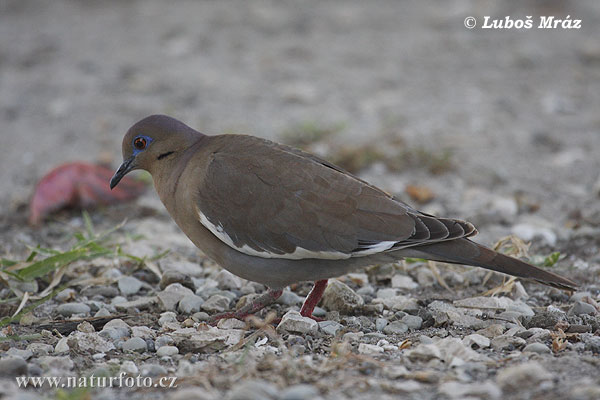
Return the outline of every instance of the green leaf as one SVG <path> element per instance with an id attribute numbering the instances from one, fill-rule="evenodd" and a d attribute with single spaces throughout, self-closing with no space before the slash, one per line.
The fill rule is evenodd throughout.
<path id="1" fill-rule="evenodd" d="M 561 255 L 561 253 L 559 252 L 554 252 L 547 256 L 546 256 L 543 262 L 543 266 L 550 267 L 554 266 L 558 261 Z"/>
<path id="2" fill-rule="evenodd" d="M 89 250 L 84 248 L 68 251 L 63 253 L 48 257 L 42 260 L 33 263 L 27 267 L 17 271 L 16 275 L 25 280 L 31 280 L 45 275 L 63 266 L 80 259 L 84 258 L 89 255 Z"/>

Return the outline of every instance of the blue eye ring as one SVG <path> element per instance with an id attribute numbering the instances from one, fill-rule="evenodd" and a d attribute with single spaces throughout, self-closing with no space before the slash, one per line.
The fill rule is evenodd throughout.
<path id="1" fill-rule="evenodd" d="M 133 152 L 134 155 L 138 154 L 139 152 L 143 151 L 149 146 L 153 139 L 149 137 L 144 135 L 139 135 L 134 138 L 132 142 Z"/>

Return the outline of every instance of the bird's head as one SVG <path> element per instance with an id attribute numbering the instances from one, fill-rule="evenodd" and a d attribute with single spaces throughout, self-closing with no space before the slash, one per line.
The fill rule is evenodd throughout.
<path id="1" fill-rule="evenodd" d="M 127 131 L 122 143 L 123 162 L 110 181 L 110 189 L 114 188 L 126 174 L 133 170 L 140 169 L 152 172 L 155 167 L 162 164 L 167 160 L 176 157 L 178 153 L 188 148 L 204 135 L 194 130 L 176 119 L 163 115 L 152 115 L 141 120 L 135 124 Z"/>

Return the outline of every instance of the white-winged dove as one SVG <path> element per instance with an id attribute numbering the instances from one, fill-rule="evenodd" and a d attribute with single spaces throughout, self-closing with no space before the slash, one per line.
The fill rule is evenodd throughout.
<path id="1" fill-rule="evenodd" d="M 242 318 L 260 309 L 280 296 L 284 286 L 301 281 L 315 281 L 315 285 L 302 306 L 301 315 L 310 317 L 326 286 L 328 278 L 339 276 L 361 267 L 395 261 L 404 257 L 409 257 L 476 266 L 524 278 L 529 278 L 557 288 L 574 290 L 577 285 L 568 279 L 477 244 L 467 238 L 478 233 L 472 224 L 461 220 L 435 217 L 421 212 L 331 163 L 298 149 L 252 136 L 240 135 L 205 135 L 168 116 L 154 115 L 141 120 L 128 130 L 122 142 L 123 162 L 109 183 L 112 189 L 130 170 L 141 169 L 151 172 L 158 195 L 173 219 L 194 244 L 217 263 L 237 276 L 267 285 L 270 290 L 251 304 L 236 312 L 217 316 Z"/>

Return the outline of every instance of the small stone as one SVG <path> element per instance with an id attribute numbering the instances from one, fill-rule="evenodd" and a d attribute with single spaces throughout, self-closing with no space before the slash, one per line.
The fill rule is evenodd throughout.
<path id="1" fill-rule="evenodd" d="M 362 297 L 354 292 L 351 288 L 342 282 L 334 279 L 335 280 L 331 280 L 324 292 L 322 300 L 322 306 L 330 310 L 335 310 L 341 313 L 351 313 L 359 309 L 364 305 L 364 301 Z"/>
<path id="2" fill-rule="evenodd" d="M 378 290 L 377 289 L 376 297 L 382 299 L 388 299 L 394 297 L 398 295 L 398 290 L 394 288 L 383 288 Z"/>
<path id="3" fill-rule="evenodd" d="M 54 347 L 51 345 L 45 343 L 35 342 L 28 345 L 27 349 L 31 351 L 34 357 L 39 357 L 48 355 L 54 351 Z"/>
<path id="4" fill-rule="evenodd" d="M 540 354 L 551 353 L 551 352 L 550 348 L 542 343 L 531 343 L 523 348 L 522 352 L 532 352 Z"/>
<path id="5" fill-rule="evenodd" d="M 502 369 L 498 372 L 496 380 L 499 385 L 505 390 L 514 391 L 520 390 L 524 387 L 535 387 L 543 381 L 552 379 L 552 375 L 543 368 L 541 364 L 535 361 L 531 361 Z"/>
<path id="6" fill-rule="evenodd" d="M 160 357 L 167 356 L 171 356 L 175 355 L 179 353 L 179 349 L 177 347 L 173 346 L 167 346 L 169 345 L 165 346 L 159 347 L 155 354 Z"/>
<path id="7" fill-rule="evenodd" d="M 63 302 L 67 302 L 72 300 L 75 299 L 76 295 L 76 291 L 74 289 L 70 288 L 66 288 L 57 294 L 55 298 L 58 301 Z"/>
<path id="8" fill-rule="evenodd" d="M 278 325 L 276 329 L 278 331 L 283 331 L 307 334 L 305 333 L 315 334 L 318 330 L 318 325 L 316 321 L 310 318 L 301 316 L 298 311 L 290 310 L 282 317 L 281 321 Z"/>
<path id="9" fill-rule="evenodd" d="M 124 342 L 122 347 L 123 351 L 128 351 L 145 352 L 147 349 L 147 345 L 145 340 L 139 337 L 133 337 Z"/>
<path id="10" fill-rule="evenodd" d="M 120 373 L 124 373 L 128 376 L 135 376 L 138 374 L 139 370 L 134 362 L 129 360 L 125 360 L 122 364 L 119 371 Z"/>
<path id="11" fill-rule="evenodd" d="M 19 357 L 14 356 L 11 356 L 0 359 L 0 377 L 10 377 L 23 376 L 27 375 L 28 370 L 28 366 L 26 361 Z"/>
<path id="12" fill-rule="evenodd" d="M 127 298 L 124 297 L 119 295 L 120 296 L 116 296 L 111 300 L 111 304 L 114 305 L 116 305 L 121 303 L 125 303 L 127 302 Z"/>
<path id="13" fill-rule="evenodd" d="M 571 316 L 572 315 L 582 315 L 586 314 L 593 315 L 597 313 L 597 311 L 595 307 L 591 304 L 581 301 L 576 301 L 574 305 L 570 308 L 567 314 L 567 315 Z"/>
<path id="14" fill-rule="evenodd" d="M 115 304 L 115 308 L 119 311 L 125 312 L 130 309 L 134 309 L 143 310 L 149 309 L 152 305 L 156 304 L 158 300 L 157 296 L 144 296 L 138 298 L 134 300 L 122 302 Z"/>
<path id="15" fill-rule="evenodd" d="M 94 286 L 88 287 L 82 290 L 81 293 L 84 296 L 91 298 L 95 296 L 102 296 L 106 298 L 113 298 L 119 294 L 118 289 L 112 286 L 100 285 L 102 286 Z"/>
<path id="16" fill-rule="evenodd" d="M 409 327 L 405 322 L 401 321 L 395 321 L 388 324 L 384 327 L 383 332 L 386 334 L 403 334 L 409 331 Z"/>
<path id="17" fill-rule="evenodd" d="M 313 400 L 319 396 L 319 390 L 313 386 L 308 384 L 297 384 L 299 385 L 294 385 L 287 388 L 282 391 L 279 396 L 279 399 L 284 400 Z"/>
<path id="18" fill-rule="evenodd" d="M 98 361 L 104 359 L 106 355 L 105 353 L 97 353 L 92 355 L 92 359 L 95 361 Z"/>
<path id="19" fill-rule="evenodd" d="M 167 370 L 163 367 L 161 365 L 153 364 L 146 364 L 141 367 L 140 371 L 140 375 L 143 376 L 162 376 L 167 375 Z"/>
<path id="20" fill-rule="evenodd" d="M 99 333 L 99 335 L 105 338 L 112 340 L 118 340 L 130 336 L 131 332 L 131 329 L 127 323 L 121 319 L 113 319 L 105 324 L 103 328 Z"/>
<path id="21" fill-rule="evenodd" d="M 54 351 L 55 354 L 69 352 L 70 349 L 67 343 L 68 339 L 67 337 L 64 337 L 59 340 L 55 346 Z"/>
<path id="22" fill-rule="evenodd" d="M 203 321 L 208 321 L 210 317 L 208 313 L 201 311 L 196 313 L 195 312 L 192 316 L 192 317 L 193 320 L 198 322 Z"/>
<path id="23" fill-rule="evenodd" d="M 102 352 L 106 353 L 107 352 L 116 349 L 113 343 L 105 339 L 104 335 L 102 335 L 102 331 L 98 334 L 75 331 L 68 336 L 67 341 L 69 348 L 77 350 L 81 352 L 95 353 Z"/>
<path id="24" fill-rule="evenodd" d="M 539 238 L 543 240 L 546 244 L 552 247 L 555 246 L 557 239 L 557 235 L 551 228 L 531 223 L 520 223 L 512 227 L 512 231 L 511 233 L 517 236 L 527 242 L 531 241 L 535 238 Z"/>
<path id="25" fill-rule="evenodd" d="M 188 288 L 193 291 L 197 290 L 196 289 L 195 285 L 191 277 L 180 272 L 172 270 L 169 270 L 164 272 L 159 283 L 159 287 L 162 291 L 169 285 L 174 283 L 178 283 Z"/>
<path id="26" fill-rule="evenodd" d="M 45 371 L 53 370 L 68 371 L 74 368 L 74 363 L 69 356 L 45 356 L 39 357 L 34 361 Z"/>
<path id="27" fill-rule="evenodd" d="M 227 318 L 223 319 L 220 319 L 217 324 L 217 327 L 221 329 L 243 329 L 246 327 L 246 323 L 243 321 L 233 318 Z"/>
<path id="28" fill-rule="evenodd" d="M 163 310 L 170 311 L 175 311 L 178 303 L 183 297 L 194 294 L 194 292 L 188 288 L 184 286 L 179 283 L 173 283 L 168 286 L 161 292 L 157 296 L 159 300 L 159 304 L 161 305 Z"/>
<path id="29" fill-rule="evenodd" d="M 303 300 L 303 298 L 295 293 L 289 290 L 284 290 L 282 294 L 277 300 L 276 302 L 287 306 L 291 306 L 299 304 L 301 304 Z"/>
<path id="30" fill-rule="evenodd" d="M 379 331 L 383 331 L 383 330 L 388 323 L 388 320 L 384 318 L 376 318 L 375 322 L 376 330 Z"/>
<path id="31" fill-rule="evenodd" d="M 215 279 L 218 283 L 219 288 L 226 289 L 240 289 L 243 283 L 242 279 L 234 275 L 230 272 L 222 268 L 216 276 Z"/>
<path id="32" fill-rule="evenodd" d="M 171 345 L 174 343 L 174 339 L 170 336 L 168 335 L 162 335 L 158 337 L 157 337 L 155 341 L 155 347 L 158 348 Z"/>
<path id="33" fill-rule="evenodd" d="M 203 267 L 196 263 L 184 260 L 174 260 L 170 258 L 164 258 L 160 263 L 162 268 L 165 273 L 172 271 L 175 271 L 190 277 L 201 277 L 204 273 Z M 154 219 L 151 223 L 155 223 Z"/>
<path id="34" fill-rule="evenodd" d="M 201 306 L 202 309 L 206 311 L 211 313 L 218 312 L 223 312 L 229 309 L 230 303 L 230 299 L 224 295 L 215 294 L 206 300 Z"/>
<path id="35" fill-rule="evenodd" d="M 526 345 L 526 341 L 520 337 L 505 335 L 501 335 L 496 337 L 491 340 L 491 346 L 496 350 L 503 350 L 510 351 L 524 347 Z"/>
<path id="36" fill-rule="evenodd" d="M 103 317 L 110 317 L 112 314 L 106 308 L 102 307 L 94 314 L 94 317 L 98 317 L 96 318 Z"/>
<path id="37" fill-rule="evenodd" d="M 537 327 L 547 329 L 553 329 L 556 324 L 560 322 L 566 321 L 566 317 L 565 313 L 558 311 L 543 311 L 536 314 L 532 317 L 530 319 L 524 320 L 524 326 L 529 329 L 530 328 Z"/>
<path id="38" fill-rule="evenodd" d="M 410 314 L 403 317 L 402 317 L 401 321 L 405 324 L 407 325 L 410 330 L 419 330 L 422 325 L 423 321 L 422 317 L 411 315 Z"/>
<path id="39" fill-rule="evenodd" d="M 361 354 L 365 354 L 372 355 L 384 353 L 384 349 L 381 347 L 375 345 L 364 343 L 360 343 L 358 347 L 358 353 Z"/>
<path id="40" fill-rule="evenodd" d="M 500 324 L 493 324 L 477 331 L 476 333 L 491 339 L 492 338 L 496 337 L 503 334 L 506 329 L 504 325 Z"/>
<path id="41" fill-rule="evenodd" d="M 416 299 L 407 296 L 399 295 L 383 298 L 378 297 L 373 300 L 372 303 L 377 304 L 383 304 L 386 309 L 394 311 L 418 311 L 420 307 L 418 305 Z"/>
<path id="42" fill-rule="evenodd" d="M 192 293 L 192 295 L 188 295 L 184 297 L 179 301 L 178 310 L 180 313 L 187 314 L 192 314 L 196 312 L 200 311 L 200 308 L 204 302 L 203 298 Z"/>
<path id="43" fill-rule="evenodd" d="M 88 333 L 93 333 L 95 332 L 95 328 L 94 327 L 91 323 L 87 321 L 83 321 L 83 322 L 77 325 L 77 330 L 81 332 Z"/>
<path id="44" fill-rule="evenodd" d="M 134 337 L 139 337 L 143 339 L 151 339 L 155 338 L 156 334 L 154 330 L 146 326 L 134 326 L 132 327 L 131 328 L 131 336 Z"/>
<path id="45" fill-rule="evenodd" d="M 19 357 L 25 360 L 29 359 L 33 356 L 33 352 L 31 350 L 27 349 L 20 349 L 13 347 L 11 347 L 7 352 L 6 350 L 6 355 Z"/>
<path id="46" fill-rule="evenodd" d="M 124 276 L 118 279 L 118 286 L 121 293 L 125 296 L 131 295 L 136 293 L 140 290 L 143 285 L 141 281 L 136 278 L 132 276 Z"/>
<path id="47" fill-rule="evenodd" d="M 402 289 L 411 290 L 416 288 L 419 286 L 411 277 L 406 275 L 397 274 L 392 277 L 391 282 L 391 286 L 394 288 L 398 288 Z"/>
<path id="48" fill-rule="evenodd" d="M 477 348 L 486 348 L 490 346 L 491 342 L 489 338 L 479 334 L 475 333 L 464 337 L 462 341 L 464 345 L 469 347 L 472 348 L 476 347 Z"/>
<path id="49" fill-rule="evenodd" d="M 233 387 L 226 398 L 228 400 L 273 400 L 278 398 L 278 391 L 275 386 L 267 381 L 257 379 L 255 380 L 246 380 Z"/>
<path id="50" fill-rule="evenodd" d="M 162 327 L 169 323 L 176 323 L 177 321 L 177 315 L 173 312 L 168 311 L 161 313 L 161 314 L 158 320 L 159 325 Z"/>
<path id="51" fill-rule="evenodd" d="M 449 381 L 441 384 L 438 388 L 439 393 L 443 394 L 451 399 L 499 399 L 502 395 L 501 389 L 494 383 L 490 381 L 470 383 L 465 383 L 454 381 Z"/>
<path id="52" fill-rule="evenodd" d="M 319 330 L 331 336 L 336 336 L 337 332 L 343 329 L 343 325 L 339 324 L 338 322 L 327 320 L 328 321 L 324 321 L 318 322 Z"/>
<path id="53" fill-rule="evenodd" d="M 89 306 L 83 303 L 73 302 L 71 303 L 67 303 L 59 305 L 56 309 L 57 313 L 63 316 L 67 317 L 71 316 L 75 314 L 87 314 L 92 310 Z"/>
<path id="54" fill-rule="evenodd" d="M 349 273 L 345 275 L 347 279 L 362 287 L 363 286 L 367 285 L 369 282 L 368 276 L 366 273 L 362 272 L 357 272 L 359 273 Z"/>

